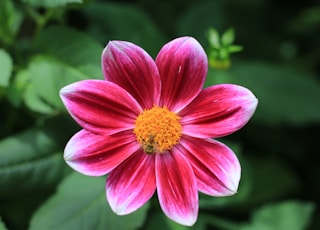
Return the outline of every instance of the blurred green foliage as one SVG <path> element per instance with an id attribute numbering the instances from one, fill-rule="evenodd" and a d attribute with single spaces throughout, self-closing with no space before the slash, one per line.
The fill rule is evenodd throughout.
<path id="1" fill-rule="evenodd" d="M 247 230 L 306 230 L 320 229 L 319 207 L 320 199 L 320 168 L 317 160 L 320 123 L 320 29 L 320 7 L 315 1 L 227 0 L 198 0 L 167 0 L 155 2 L 150 0 L 117 1 L 71 0 L 0 0 L 0 230 L 4 229 L 109 229 L 130 230 L 137 229 L 202 230 L 206 229 Z M 221 45 L 240 44 L 244 50 L 227 57 L 233 62 L 229 68 L 221 70 L 209 69 L 206 86 L 222 83 L 234 83 L 246 86 L 255 93 L 259 100 L 258 108 L 252 120 L 240 131 L 222 140 L 232 147 L 238 155 L 242 166 L 242 178 L 238 193 L 233 197 L 215 198 L 200 194 L 200 210 L 198 222 L 191 228 L 178 225 L 167 219 L 161 212 L 155 197 L 145 206 L 134 214 L 122 217 L 112 213 L 105 199 L 105 177 L 93 178 L 80 175 L 72 171 L 65 163 L 62 157 L 64 147 L 67 141 L 79 128 L 67 113 L 59 98 L 58 91 L 66 84 L 84 79 L 102 79 L 100 60 L 102 49 L 110 39 L 128 40 L 141 46 L 154 57 L 163 44 L 175 37 L 183 35 L 194 36 L 207 49 L 209 57 L 218 34 L 222 35 Z M 214 32 L 208 40 L 209 28 L 215 28 Z"/>

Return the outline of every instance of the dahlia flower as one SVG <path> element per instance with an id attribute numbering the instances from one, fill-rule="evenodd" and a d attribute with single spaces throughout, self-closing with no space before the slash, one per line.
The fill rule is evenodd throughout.
<path id="1" fill-rule="evenodd" d="M 102 69 L 105 80 L 85 80 L 73 83 L 61 89 L 60 95 L 65 106 L 72 117 L 83 129 L 74 135 L 67 144 L 64 153 L 64 159 L 71 168 L 83 174 L 91 176 L 100 176 L 108 174 L 106 185 L 106 198 L 114 212 L 120 215 L 132 213 L 146 203 L 156 192 L 161 207 L 166 216 L 178 223 L 189 226 L 196 222 L 199 208 L 198 192 L 213 196 L 228 196 L 236 193 L 240 178 L 241 170 L 239 162 L 233 151 L 221 142 L 213 139 L 228 135 L 238 130 L 246 124 L 253 114 L 257 105 L 257 100 L 251 91 L 241 86 L 230 84 L 216 85 L 203 89 L 208 67 L 207 57 L 201 45 L 192 37 L 180 37 L 164 45 L 154 61 L 143 49 L 132 43 L 124 41 L 110 41 L 102 52 Z"/>

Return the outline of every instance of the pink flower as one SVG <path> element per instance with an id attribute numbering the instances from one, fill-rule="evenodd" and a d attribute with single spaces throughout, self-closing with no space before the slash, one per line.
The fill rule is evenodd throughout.
<path id="1" fill-rule="evenodd" d="M 237 157 L 227 146 L 213 139 L 228 135 L 238 130 L 246 124 L 253 114 L 257 105 L 257 98 L 247 89 L 238 85 L 226 84 L 217 85 L 202 89 L 208 68 L 207 57 L 201 45 L 192 37 L 180 37 L 166 44 L 160 51 L 155 61 L 141 48 L 129 42 L 111 40 L 102 53 L 102 69 L 106 80 L 85 80 L 68 85 L 61 90 L 61 97 L 69 113 L 83 129 L 74 135 L 66 146 L 64 156 L 67 163 L 75 170 L 88 176 L 99 176 L 108 174 L 106 186 L 106 197 L 113 211 L 120 215 L 132 213 L 146 203 L 156 191 L 162 211 L 172 220 L 184 225 L 194 225 L 198 215 L 198 191 L 211 196 L 229 196 L 237 192 L 241 170 Z"/>

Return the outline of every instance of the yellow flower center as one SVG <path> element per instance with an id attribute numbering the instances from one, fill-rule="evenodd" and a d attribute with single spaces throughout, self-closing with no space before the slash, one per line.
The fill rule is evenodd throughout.
<path id="1" fill-rule="evenodd" d="M 182 134 L 182 128 L 180 122 L 180 117 L 173 112 L 164 107 L 163 108 L 156 106 L 152 108 L 144 111 L 140 113 L 135 122 L 134 134 L 136 135 L 137 140 L 142 146 L 145 152 L 149 154 L 154 153 L 162 153 L 167 150 L 170 150 L 174 145 L 178 144 Z"/>

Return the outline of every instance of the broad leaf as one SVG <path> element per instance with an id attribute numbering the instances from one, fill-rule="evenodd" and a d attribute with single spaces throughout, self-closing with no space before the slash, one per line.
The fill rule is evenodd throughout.
<path id="1" fill-rule="evenodd" d="M 260 157 L 251 157 L 246 160 L 246 169 L 243 168 L 243 170 L 247 170 L 248 176 L 251 175 L 248 179 L 252 181 L 252 186 L 248 195 L 248 199 L 246 202 L 248 206 L 250 205 L 255 206 L 253 205 L 259 204 L 265 201 L 283 198 L 287 195 L 291 194 L 295 194 L 300 188 L 301 182 L 296 176 L 295 172 L 284 162 L 277 158 L 264 157 L 262 161 Z"/>
<path id="2" fill-rule="evenodd" d="M 86 79 L 98 78 L 102 79 L 101 64 L 100 58 L 103 49 L 101 45 L 91 38 L 75 30 L 59 26 L 53 26 L 42 32 L 34 44 L 33 48 L 34 52 L 47 54 L 45 55 L 38 55 L 31 60 L 25 74 L 29 76 L 30 83 L 26 88 L 24 96 L 24 100 L 29 108 L 34 111 L 47 114 L 55 114 L 61 111 L 65 111 L 64 107 L 59 97 L 59 92 L 61 88 L 68 84 L 78 81 Z"/>
<path id="3" fill-rule="evenodd" d="M 127 40 L 142 46 L 147 51 L 154 56 L 159 50 L 166 40 L 164 36 L 157 28 L 157 27 L 148 16 L 137 8 L 131 5 L 111 3 L 110 2 L 106 3 L 97 2 L 83 9 L 86 16 L 87 21 L 91 22 L 89 29 L 89 31 L 94 37 L 99 39 L 102 44 L 107 44 L 109 40 Z"/>
<path id="4" fill-rule="evenodd" d="M 290 201 L 280 202 L 282 203 L 271 204 L 264 206 L 258 210 L 253 214 L 251 224 L 246 225 L 240 228 L 240 230 L 254 230 L 258 229 L 265 230 L 286 229 L 295 230 L 306 230 L 307 226 L 311 219 L 313 212 L 315 209 L 315 204 L 308 202 Z"/>
<path id="5" fill-rule="evenodd" d="M 1 65 L 0 72 L 0 86 L 4 86 L 5 87 L 9 85 L 9 81 L 11 74 L 13 65 L 12 60 L 10 56 L 5 50 L 1 49 L 0 50 L 0 67 Z"/>
<path id="6" fill-rule="evenodd" d="M 85 34 L 70 28 L 59 26 L 52 26 L 43 31 L 42 32 L 34 43 L 33 50 L 38 53 L 43 53 L 53 57 L 69 66 L 77 67 L 89 65 L 94 66 L 100 71 L 100 77 L 101 75 L 101 56 L 103 48 L 97 41 L 90 37 Z M 91 76 L 94 77 L 99 77 L 97 76 Z"/>
<path id="7" fill-rule="evenodd" d="M 60 185 L 56 194 L 50 198 L 47 202 L 42 205 L 34 215 L 31 221 L 30 230 L 53 230 L 57 229 L 62 230 L 76 229 L 115 230 L 134 230 L 141 226 L 144 221 L 148 207 L 148 204 L 132 214 L 125 216 L 117 216 L 112 212 L 107 203 L 105 193 L 105 177 L 90 177 L 75 173 L 71 173 Z"/>
<path id="8" fill-rule="evenodd" d="M 33 59 L 29 66 L 28 70 L 31 77 L 31 91 L 35 93 L 42 101 L 53 107 L 57 109 L 64 110 L 64 107 L 59 96 L 59 92 L 61 88 L 68 84 L 93 77 L 89 76 L 78 69 L 64 64 L 55 59 L 48 57 L 38 56 Z"/>
<path id="9" fill-rule="evenodd" d="M 62 151 L 67 140 L 75 130 L 73 125 L 72 127 L 65 124 L 66 118 L 62 119 L 60 118 L 50 119 L 42 126 L 38 126 L 19 134 L 7 138 L 0 141 L 0 197 L 4 198 L 8 197 L 12 197 L 23 193 L 33 191 L 35 188 L 37 191 L 54 187 L 69 170 L 64 161 Z"/>
<path id="10" fill-rule="evenodd" d="M 48 104 L 49 103 L 45 101 L 38 95 L 36 90 L 35 90 L 33 85 L 29 84 L 25 91 L 23 95 L 24 98 L 23 99 L 27 107 L 32 111 L 44 114 L 51 114 L 49 115 L 57 114 L 58 110 L 52 105 Z M 54 98 L 58 98 L 58 94 L 57 96 Z"/>
<path id="11" fill-rule="evenodd" d="M 263 122 L 274 123 L 284 122 L 298 124 L 302 124 L 320 121 L 320 84 L 316 81 L 316 77 L 308 73 L 303 72 L 293 68 L 284 67 L 273 64 L 269 64 L 261 62 L 242 62 L 236 64 L 229 71 L 221 72 L 210 70 L 207 79 L 207 85 L 222 83 L 236 83 L 247 87 L 255 94 L 259 101 L 257 109 L 253 117 L 253 119 Z"/>

